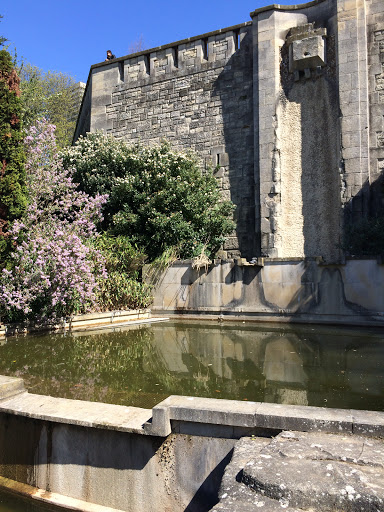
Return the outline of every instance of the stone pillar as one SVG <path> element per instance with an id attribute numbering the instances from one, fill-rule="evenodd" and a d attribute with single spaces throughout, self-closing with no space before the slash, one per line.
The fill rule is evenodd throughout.
<path id="1" fill-rule="evenodd" d="M 260 226 L 261 234 L 261 253 L 270 257 L 279 257 L 279 240 L 278 219 L 280 207 L 280 153 L 279 146 L 276 136 L 276 117 L 280 94 L 280 50 L 284 43 L 289 29 L 295 26 L 307 23 L 307 18 L 305 14 L 294 12 L 283 12 L 259 9 L 251 13 L 253 20 L 254 68 L 254 102 L 255 150 L 255 174 L 256 190 L 259 188 L 259 194 L 256 192 L 256 226 Z"/>
<path id="2" fill-rule="evenodd" d="M 370 170 L 368 150 L 369 144 L 368 74 L 366 18 L 366 8 L 364 0 L 337 0 L 337 29 L 339 96 L 341 119 L 341 153 L 342 201 L 345 206 L 349 202 L 353 220 L 356 220 L 367 214 L 367 191 L 370 178 Z"/>

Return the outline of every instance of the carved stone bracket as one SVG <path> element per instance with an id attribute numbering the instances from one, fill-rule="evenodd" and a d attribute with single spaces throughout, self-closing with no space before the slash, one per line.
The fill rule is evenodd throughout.
<path id="1" fill-rule="evenodd" d="M 289 47 L 289 71 L 295 75 L 295 80 L 299 80 L 302 75 L 306 78 L 310 78 L 312 69 L 316 70 L 316 74 L 321 74 L 321 69 L 326 63 L 325 39 L 327 35 L 326 28 L 314 29 L 314 23 L 311 23 L 291 28 L 287 40 Z"/>

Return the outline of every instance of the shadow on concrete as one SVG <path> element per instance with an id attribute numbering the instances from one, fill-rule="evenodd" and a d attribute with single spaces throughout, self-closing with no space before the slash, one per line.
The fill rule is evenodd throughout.
<path id="1" fill-rule="evenodd" d="M 233 448 L 228 454 L 216 467 L 209 475 L 197 491 L 194 497 L 186 508 L 184 512 L 207 512 L 218 503 L 219 499 L 218 494 L 221 482 L 225 469 L 232 457 L 233 453 Z"/>
<path id="2" fill-rule="evenodd" d="M 254 148 L 253 107 L 253 68 L 252 33 L 250 27 L 249 31 L 244 37 L 240 46 L 226 64 L 215 83 L 212 93 L 212 100 L 219 99 L 221 103 L 224 132 L 225 146 L 228 156 L 217 154 L 217 162 L 220 167 L 216 174 L 223 182 L 225 190 L 230 194 L 230 198 L 236 207 L 235 214 L 235 219 L 237 223 L 236 234 L 239 244 L 241 256 L 249 259 L 258 255 L 257 250 L 259 244 L 255 226 Z M 239 256 L 238 252 L 229 238 L 225 246 L 229 257 Z"/>

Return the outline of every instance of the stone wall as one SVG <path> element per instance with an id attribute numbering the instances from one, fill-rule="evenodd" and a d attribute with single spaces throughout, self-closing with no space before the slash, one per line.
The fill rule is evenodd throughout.
<path id="1" fill-rule="evenodd" d="M 254 189 L 253 181 L 252 46 L 251 22 L 231 28 L 129 57 L 109 66 L 107 75 L 105 65 L 92 68 L 92 103 L 91 132 L 100 129 L 117 137 L 146 144 L 157 144 L 163 139 L 169 140 L 175 149 L 197 152 L 203 168 L 213 168 L 224 198 L 232 200 L 236 205 L 237 232 L 227 240 L 225 248 L 233 257 L 243 252 L 249 259 L 255 254 Z"/>
<path id="2" fill-rule="evenodd" d="M 89 127 L 90 131 L 101 130 L 123 139 L 153 144 L 166 137 L 176 149 L 196 151 L 204 168 L 213 167 L 224 197 L 232 200 L 236 206 L 237 229 L 226 242 L 227 257 L 315 257 L 320 256 L 329 262 L 340 262 L 344 224 L 384 210 L 382 187 L 384 162 L 384 98 L 383 85 L 384 45 L 384 5 L 382 0 L 316 0 L 305 4 L 289 7 L 275 5 L 258 9 L 250 14 L 252 21 L 92 66 L 76 137 Z"/>

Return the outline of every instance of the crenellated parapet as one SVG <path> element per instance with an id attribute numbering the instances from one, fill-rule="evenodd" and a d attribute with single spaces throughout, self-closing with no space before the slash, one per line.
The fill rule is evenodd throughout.
<path id="1" fill-rule="evenodd" d="M 242 24 L 197 36 L 118 58 L 110 62 L 102 62 L 91 67 L 92 76 L 102 75 L 104 83 L 107 81 L 111 87 L 123 84 L 132 85 L 140 85 L 151 83 L 155 80 L 169 78 L 180 74 L 201 71 L 225 64 L 240 47 L 242 41 L 251 28 L 252 22 L 247 22 Z"/>

